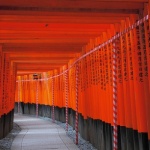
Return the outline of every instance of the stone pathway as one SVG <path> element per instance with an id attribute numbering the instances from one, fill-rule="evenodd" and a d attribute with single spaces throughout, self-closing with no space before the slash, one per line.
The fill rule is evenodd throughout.
<path id="1" fill-rule="evenodd" d="M 21 130 L 21 131 L 15 138 L 12 144 L 11 150 L 37 150 L 52 149 L 71 150 L 77 150 L 79 149 L 73 142 L 66 134 L 66 132 L 63 128 L 56 124 L 46 120 L 38 118 L 27 116 L 15 114 L 15 118 L 14 122 L 20 126 Z"/>

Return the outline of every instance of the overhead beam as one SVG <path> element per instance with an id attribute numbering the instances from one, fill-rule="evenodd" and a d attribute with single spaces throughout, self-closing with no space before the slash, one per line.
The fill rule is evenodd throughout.
<path id="1" fill-rule="evenodd" d="M 86 25 L 93 24 L 96 22 L 96 18 L 97 20 L 98 18 L 97 23 L 103 21 L 110 19 L 111 20 L 116 19 L 114 20 L 121 19 L 122 19 L 128 16 L 127 14 L 123 15 L 119 14 L 119 13 L 115 15 L 114 12 L 112 16 L 111 17 L 111 13 L 107 14 L 107 15 L 103 13 L 104 14 L 94 15 L 96 14 L 91 15 L 91 13 L 88 17 L 87 13 L 85 16 L 81 15 L 80 14 L 82 13 L 77 13 L 76 16 L 37 16 L 33 15 L 27 16 L 20 16 L 18 13 L 18 16 L 8 15 L 3 15 L 0 17 L 0 21 L 6 22 L 6 26 L 9 25 L 8 22 L 31 23 L 47 23 L 43 25 L 40 27 L 47 29 L 48 29 L 49 26 L 46 24 L 51 23 L 51 26 L 49 27 L 52 27 L 53 23 L 57 28 L 58 25 L 54 24 L 55 23 L 67 23 L 67 25 L 71 25 L 73 22 L 77 24 L 79 22 L 82 29 L 82 24 L 80 23 L 84 22 L 83 23 L 87 20 L 89 23 Z M 37 27 L 35 26 L 37 29 L 38 25 L 37 24 Z M 45 28 L 46 27 L 48 28 Z"/>
<path id="2" fill-rule="evenodd" d="M 136 1 L 137 2 L 130 0 L 126 1 L 95 1 L 87 0 L 86 2 L 84 1 L 79 0 L 73 1 L 68 0 L 58 1 L 54 1 L 44 0 L 41 4 L 41 0 L 33 0 L 27 1 L 29 0 L 23 1 L 17 0 L 9 1 L 11 0 L 6 0 L 1 2 L 0 7 L 1 10 L 17 10 L 36 11 L 57 11 L 61 12 L 68 11 L 78 11 L 82 12 L 93 11 L 97 11 L 103 9 L 108 9 L 109 11 L 110 7 L 112 9 L 138 9 L 143 8 L 143 0 L 142 2 Z M 144 1 L 147 2 L 149 1 Z M 116 2 L 117 2 L 117 6 L 116 3 Z"/>
<path id="3" fill-rule="evenodd" d="M 60 64 L 64 64 L 68 63 L 69 59 L 70 58 L 65 59 L 67 58 L 63 59 L 43 59 L 45 58 L 41 59 L 41 57 L 38 61 L 38 59 L 33 59 L 29 58 L 27 59 L 11 59 L 12 62 L 21 63 L 29 63 L 27 64 L 31 63 L 38 64 L 38 63 L 42 63 L 43 65 L 43 63 L 47 64 L 51 64 L 52 62 L 52 64 L 56 62 L 59 62 Z"/>
<path id="4" fill-rule="evenodd" d="M 66 55 L 66 54 L 62 56 L 57 54 L 56 52 L 54 56 L 54 54 L 52 55 L 50 54 L 47 56 L 41 54 L 41 57 L 39 53 L 39 55 L 31 55 L 33 56 L 28 55 L 22 56 L 23 54 L 21 56 L 19 55 L 12 56 L 12 54 L 8 55 L 10 56 L 10 60 L 21 61 L 29 61 L 27 60 L 31 61 L 35 61 L 39 60 L 37 61 L 44 60 L 42 61 L 46 60 L 44 61 L 51 60 L 57 60 L 55 61 L 70 59 L 76 56 L 74 55 Z"/>
<path id="5" fill-rule="evenodd" d="M 47 70 L 47 71 L 58 68 L 62 67 L 62 66 L 66 64 L 64 63 L 65 64 L 59 63 L 54 63 L 48 64 L 44 63 L 40 64 L 36 63 L 37 64 L 27 63 L 22 64 L 24 63 L 20 63 L 16 65 L 17 71 L 32 71 L 30 70 L 42 71 Z"/>
<path id="6" fill-rule="evenodd" d="M 55 44 L 64 43 L 69 43 L 67 44 L 72 43 L 82 43 L 83 45 L 87 43 L 89 40 L 89 38 L 84 39 L 80 38 L 72 39 L 65 38 L 65 39 L 60 38 L 58 39 L 59 38 L 52 39 L 54 38 L 48 39 L 42 39 L 38 38 L 34 39 L 30 38 L 26 39 L 19 39 L 15 38 L 17 39 L 12 39 L 0 40 L 0 44 L 7 43 L 17 43 L 15 44 L 20 43 L 26 44 L 35 43 L 33 44 L 39 43 L 43 44 L 52 43 L 57 43 Z"/>
<path id="7" fill-rule="evenodd" d="M 32 74 L 39 73 L 39 74 L 43 72 L 47 72 L 47 70 L 40 70 L 42 71 L 36 70 L 29 70 L 27 71 L 17 71 L 17 75 L 19 76 L 20 75 L 27 75 Z M 50 71 L 49 69 L 48 71 Z"/>
<path id="8" fill-rule="evenodd" d="M 3 52 L 6 53 L 10 53 L 16 55 L 16 54 L 20 56 L 21 55 L 32 55 L 36 57 L 36 56 L 43 55 L 46 57 L 48 56 L 48 57 L 53 55 L 57 57 L 58 56 L 65 57 L 66 55 L 69 56 L 69 55 L 73 57 L 76 52 L 80 52 L 82 48 L 84 45 L 81 43 L 58 43 L 60 44 L 53 43 L 49 43 L 42 45 L 44 44 L 36 43 L 37 44 L 33 43 L 28 44 L 24 43 L 8 43 L 6 44 L 2 44 L 3 46 Z"/>
<path id="9" fill-rule="evenodd" d="M 81 32 L 83 33 L 78 32 L 73 34 L 70 33 L 66 34 L 65 33 L 63 34 L 60 33 L 56 34 L 47 34 L 49 33 L 43 34 L 33 34 L 35 33 L 31 34 L 26 33 L 24 34 L 14 34 L 14 36 L 11 32 L 11 34 L 6 33 L 5 35 L 5 33 L 1 34 L 0 40 L 5 40 L 10 39 L 8 40 L 21 39 L 19 40 L 24 39 L 28 39 L 32 37 L 34 39 L 40 38 L 41 39 L 58 38 L 62 38 L 67 39 L 65 38 L 70 38 L 75 40 L 79 38 L 81 39 L 85 39 L 87 42 L 87 39 L 95 38 L 99 36 L 101 32 L 105 32 L 108 30 L 102 30 L 102 31 L 90 33 L 84 32 L 85 33 Z"/>
<path id="10" fill-rule="evenodd" d="M 93 18 L 103 17 L 101 16 L 106 17 L 126 17 L 129 15 L 127 14 L 119 12 L 121 13 L 113 13 L 115 12 L 110 13 L 104 12 L 106 13 L 95 13 L 97 12 L 91 13 L 93 12 L 89 13 L 84 13 L 84 12 L 82 13 L 78 12 L 80 13 L 69 12 L 71 13 L 61 12 L 62 13 L 58 12 L 47 12 L 47 14 L 43 14 L 43 12 L 40 12 L 40 14 L 33 13 L 32 15 L 28 15 L 28 12 L 24 13 L 26 14 L 21 14 L 22 11 L 17 12 L 19 13 L 14 14 L 14 12 L 6 14 L 5 15 L 5 11 L 0 11 L 0 16 L 1 14 L 0 21 L 9 22 L 7 21 L 12 22 L 28 22 L 26 21 L 30 20 L 34 22 L 43 22 L 49 19 L 54 19 L 59 18 L 57 19 L 64 18 L 79 18 L 77 19 L 81 18 L 81 19 L 85 17 L 86 18 L 90 18 L 95 17 Z"/>
<path id="11" fill-rule="evenodd" d="M 70 47 L 71 48 L 66 49 L 64 48 L 60 49 L 59 47 L 59 49 L 55 48 L 43 49 L 37 49 L 36 51 L 36 48 L 32 49 L 28 48 L 12 49 L 14 48 L 10 49 L 3 49 L 3 52 L 6 53 L 15 54 L 17 56 L 21 55 L 25 55 L 30 54 L 28 55 L 33 55 L 33 57 L 35 57 L 40 55 L 42 56 L 43 54 L 48 55 L 43 57 L 49 57 L 49 55 L 56 57 L 65 57 L 67 55 L 69 57 L 75 56 L 75 54 L 81 52 L 81 49 L 83 48 L 79 48 L 75 49 Z"/>
<path id="12" fill-rule="evenodd" d="M 80 31 L 80 32 L 84 31 L 93 30 L 93 31 L 97 30 L 106 29 L 110 28 L 110 24 L 93 24 L 95 23 L 89 24 L 84 24 L 80 23 L 76 24 L 73 24 L 69 22 L 65 23 L 54 23 L 54 22 L 49 24 L 46 22 L 42 23 L 38 22 L 34 23 L 30 23 L 30 19 L 29 22 L 21 22 L 15 21 L 17 22 L 7 22 L 5 21 L 1 22 L 1 29 L 0 27 L 1 32 L 7 32 L 5 31 L 11 32 L 15 32 L 13 31 L 20 32 L 26 31 L 28 32 L 32 31 L 33 33 L 38 31 L 41 32 L 53 32 L 53 31 L 57 33 L 59 30 L 59 32 L 66 31 Z M 123 17 L 119 17 L 116 19 L 120 21 L 120 19 Z M 102 18 L 105 20 L 110 19 L 108 18 Z M 99 19 L 103 19 L 101 18 L 96 18 Z M 112 20 L 112 17 L 111 18 L 110 20 Z M 114 17 L 113 19 L 116 20 Z"/>
<path id="13" fill-rule="evenodd" d="M 90 16 L 94 16 L 96 14 L 112 14 L 110 13 L 115 14 L 137 14 L 139 13 L 139 9 L 111 9 L 112 8 L 108 9 L 92 9 L 92 10 L 90 9 L 82 11 L 78 10 L 69 10 L 69 9 L 64 11 L 60 10 L 62 11 L 56 10 L 50 11 L 46 10 L 48 11 L 41 11 L 33 10 L 35 11 L 30 10 L 26 11 L 28 10 L 13 10 L 9 9 L 9 10 L 5 8 L 6 9 L 0 7 L 0 15 L 27 15 L 25 16 L 30 15 L 39 16 L 43 15 L 44 16 L 48 16 L 52 15 L 51 16 L 55 13 L 61 14 L 62 13 L 66 13 L 70 14 L 70 12 L 72 17 L 72 14 L 78 14 L 78 17 L 81 13 L 81 16 L 84 16 L 84 14 L 89 14 L 89 18 Z"/>

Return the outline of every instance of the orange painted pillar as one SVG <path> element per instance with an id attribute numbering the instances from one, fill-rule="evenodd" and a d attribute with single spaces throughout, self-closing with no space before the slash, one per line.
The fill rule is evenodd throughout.
<path id="1" fill-rule="evenodd" d="M 95 59 L 96 61 L 95 56 L 96 58 L 96 54 L 95 52 L 91 54 L 90 57 L 91 61 L 90 59 L 91 63 L 91 71 L 87 73 L 89 73 L 91 77 L 91 90 L 89 94 L 91 95 L 90 103 L 89 105 L 91 104 L 92 107 L 90 108 L 92 108 L 91 115 L 92 118 L 97 119 L 97 93 L 96 78 L 96 67 L 95 69 L 96 65 L 95 67 L 96 62 Z M 93 49 L 95 45 L 93 41 L 91 39 L 89 46 L 89 50 L 92 50 Z M 86 79 L 85 81 L 85 88 L 87 88 Z"/>
<path id="2" fill-rule="evenodd" d="M 55 109 L 55 90 L 54 85 L 55 87 L 55 81 L 54 83 L 55 79 L 53 77 L 52 80 L 52 85 L 51 83 L 52 89 L 52 119 L 54 124 L 55 120 L 55 111 L 54 113 Z"/>
<path id="3" fill-rule="evenodd" d="M 49 87 L 50 93 L 49 97 L 50 95 L 49 105 L 52 106 L 54 104 L 52 102 L 53 96 L 52 83 L 52 81 L 53 71 L 50 71 L 49 74 L 50 79 L 49 80 Z"/>
<path id="4" fill-rule="evenodd" d="M 135 71 L 134 78 L 135 97 L 136 101 L 136 111 L 137 123 L 138 131 L 141 132 L 147 132 L 146 114 L 145 101 L 144 89 L 143 70 L 143 66 L 142 55 L 143 55 L 140 39 L 140 29 L 139 27 L 135 27 L 137 28 L 133 29 L 133 36 L 134 48 L 133 53 L 134 51 L 134 67 Z M 132 20 L 134 20 L 133 22 L 138 18 L 136 18 L 133 16 L 132 15 Z"/>
<path id="5" fill-rule="evenodd" d="M 111 42 L 109 45 L 108 43 L 108 53 L 109 59 L 108 60 L 108 64 L 109 74 L 108 72 L 109 78 L 109 122 L 112 126 L 113 124 L 113 96 L 112 98 L 113 92 L 113 77 L 112 79 L 113 75 L 113 71 L 112 73 L 113 68 L 112 63 L 113 59 L 112 54 L 112 47 L 113 49 L 112 44 Z"/>
<path id="6" fill-rule="evenodd" d="M 90 99 L 90 94 L 89 96 L 91 83 L 90 76 L 90 56 L 88 56 L 82 60 L 81 61 L 81 73 L 80 71 L 81 76 L 80 81 L 81 79 L 81 91 L 82 95 L 83 107 L 83 114 L 85 114 L 86 119 L 88 115 L 89 117 L 90 115 L 91 110 Z M 87 53 L 89 50 L 87 46 L 85 46 L 85 48 L 83 50 L 83 54 Z M 86 104 L 85 102 L 86 100 Z"/>
<path id="7" fill-rule="evenodd" d="M 135 67 L 136 63 L 135 65 L 134 53 L 134 49 L 133 34 L 133 30 L 131 30 L 127 35 L 129 49 L 128 47 L 129 51 L 128 52 L 128 61 L 129 65 L 128 63 L 129 68 L 128 66 L 129 72 L 129 79 L 130 93 L 131 107 L 132 123 L 132 128 L 135 130 L 137 130 L 137 119 L 135 113 L 136 115 L 136 106 L 135 91 L 134 82 L 135 78 L 134 80 L 134 75 L 136 71 Z M 129 18 L 127 20 L 127 27 L 131 26 L 132 24 Z"/>
<path id="8" fill-rule="evenodd" d="M 144 64 L 144 80 L 145 84 L 143 85 L 145 85 L 144 90 L 145 88 L 145 95 L 146 101 L 145 105 L 146 104 L 147 119 L 148 133 L 148 137 L 150 141 L 150 116 L 149 118 L 150 110 L 150 103 L 149 99 L 150 95 L 150 26 L 149 21 L 150 23 L 150 17 L 149 15 L 149 20 L 148 20 L 144 22 L 145 40 L 145 44 L 146 50 L 144 54 L 145 55 L 144 58 L 145 63 Z M 148 13 L 150 15 L 149 12 L 150 12 L 149 8 L 150 10 L 150 3 L 148 7 L 148 5 L 145 6 L 145 10 L 144 15 L 145 17 Z"/>
<path id="9" fill-rule="evenodd" d="M 3 99 L 3 95 L 2 97 L 3 89 L 3 60 L 2 62 L 3 58 L 2 47 L 2 45 L 0 45 L 0 118 L 2 116 L 4 112 L 3 111 L 3 104 L 4 106 Z"/>
<path id="10" fill-rule="evenodd" d="M 18 109 L 18 113 L 20 113 L 20 109 L 21 95 L 21 76 L 18 76 L 17 79 L 18 80 L 17 85 L 17 95 Z"/>
<path id="11" fill-rule="evenodd" d="M 51 99 L 51 97 L 50 90 L 51 92 L 50 87 L 51 89 L 50 83 L 51 79 L 50 78 L 50 70 L 49 72 L 48 70 L 47 75 L 48 80 L 46 82 L 47 86 L 46 84 L 47 88 L 47 93 L 48 91 L 47 95 L 48 97 L 47 101 L 47 105 L 50 105 Z"/>
<path id="12" fill-rule="evenodd" d="M 145 114 L 147 118 L 146 123 L 145 121 L 147 128 L 147 130 L 150 130 L 149 127 L 150 127 L 149 120 L 150 120 L 149 117 L 149 112 L 147 111 L 150 109 L 146 107 L 149 106 L 150 106 L 149 102 L 150 92 L 149 86 L 150 84 L 149 85 L 150 79 L 150 71 L 149 69 L 148 71 L 148 65 L 150 65 L 150 46 L 148 46 L 148 42 L 149 44 L 150 42 L 148 38 L 148 35 L 150 38 L 150 34 L 148 34 L 148 32 L 150 33 L 149 26 L 147 26 L 147 21 L 143 23 L 139 26 L 140 32 L 140 41 L 141 51 L 142 67 L 143 83 L 144 91 L 143 89 L 144 95 L 144 101 L 143 101 L 145 104 L 144 108 L 146 109 L 146 114 Z M 150 70 L 150 66 L 149 68 Z"/>
<path id="13" fill-rule="evenodd" d="M 97 93 L 99 93 L 98 97 L 100 98 L 98 98 L 99 104 L 99 108 L 98 106 L 99 110 L 98 108 L 99 112 L 98 111 L 99 115 L 99 119 L 103 121 L 105 121 L 104 105 L 105 101 L 105 92 L 104 88 L 105 88 L 104 84 L 105 80 L 104 82 L 105 79 L 104 68 L 105 70 L 104 66 L 105 68 L 104 63 L 104 49 L 103 47 L 99 49 L 99 56 L 98 54 L 99 58 L 99 70 L 100 74 L 99 79 L 100 77 L 99 86 L 99 90 L 98 88 L 99 92 Z M 105 39 L 102 38 L 104 38 L 103 35 L 103 34 L 99 37 L 98 41 L 101 43 L 103 43 Z"/>
<path id="14" fill-rule="evenodd" d="M 8 54 L 3 54 L 3 61 L 2 59 L 3 63 L 3 99 L 4 103 L 3 101 L 4 105 L 4 113 L 7 114 L 10 110 L 10 94 L 9 89 L 10 91 L 10 84 L 9 86 L 10 82 L 10 63 Z"/>
<path id="15" fill-rule="evenodd" d="M 38 108 L 39 104 L 39 80 L 36 80 L 36 92 L 35 90 L 36 94 L 36 117 L 38 117 L 38 112 L 39 112 Z"/>
<path id="16" fill-rule="evenodd" d="M 11 101 L 12 105 L 11 103 L 12 107 L 10 108 L 14 109 L 15 98 L 16 86 L 16 66 L 13 62 L 11 65 L 12 65 L 11 68 L 11 77 L 12 75 L 11 82 L 11 89 L 12 87 L 11 91 L 12 89 L 11 94 L 12 92 L 11 97 Z"/>
<path id="17" fill-rule="evenodd" d="M 110 89 L 109 81 L 110 77 L 109 74 L 110 76 L 109 71 L 110 73 L 110 68 L 109 68 L 112 63 L 109 62 L 109 56 L 110 58 L 109 51 L 109 50 L 111 51 L 113 50 L 109 49 L 109 44 L 108 46 L 108 44 L 104 46 L 103 51 L 104 51 L 103 54 L 103 58 L 104 74 L 104 93 L 105 95 L 104 106 L 106 106 L 105 109 L 105 113 L 106 111 L 105 116 L 105 120 L 107 123 L 111 123 L 110 120 L 110 115 L 113 115 L 110 113 L 110 109 L 113 109 L 112 108 L 112 107 L 110 108 L 110 94 L 109 92 L 111 92 L 112 88 Z M 107 41 L 109 37 L 108 33 L 106 31 L 105 33 L 104 31 L 103 36 L 104 41 Z"/>
<path id="18" fill-rule="evenodd" d="M 82 88 L 83 92 L 84 106 L 84 112 L 86 115 L 86 117 L 91 117 L 92 107 L 91 103 L 90 105 L 91 97 L 91 93 L 90 95 L 91 91 L 91 64 L 90 55 L 88 55 L 85 59 L 81 60 L 83 61 L 82 66 L 83 64 L 82 69 L 83 70 L 82 73 L 83 71 L 82 78 L 82 85 L 83 83 Z M 85 52 L 86 54 L 89 50 L 87 46 L 85 48 Z M 87 87 L 86 84 L 86 79 L 87 81 Z M 87 71 L 85 69 L 86 67 Z"/>
<path id="19" fill-rule="evenodd" d="M 118 112 L 117 110 L 118 114 L 118 125 L 123 126 L 125 125 L 125 115 L 124 100 L 123 81 L 123 70 L 122 65 L 121 50 L 121 37 L 119 37 L 118 39 L 117 37 L 115 44 L 116 44 L 117 56 L 117 75 L 118 73 L 117 78 L 117 100 L 118 106 L 117 108 Z M 120 25 L 116 24 L 115 25 L 115 30 L 117 34 L 117 32 L 120 33 Z"/>
<path id="20" fill-rule="evenodd" d="M 128 66 L 129 62 L 128 57 L 128 53 L 129 49 L 128 51 L 127 39 L 127 35 L 125 34 L 124 33 L 121 37 L 121 53 L 122 69 L 122 75 L 123 83 L 122 81 L 123 86 L 124 102 L 125 118 L 125 126 L 129 128 L 133 127 L 132 126 L 131 117 L 131 111 L 130 98 L 130 94 L 129 79 L 129 75 Z M 124 30 L 126 27 L 125 23 L 123 20 L 121 26 L 122 26 L 122 30 Z"/>

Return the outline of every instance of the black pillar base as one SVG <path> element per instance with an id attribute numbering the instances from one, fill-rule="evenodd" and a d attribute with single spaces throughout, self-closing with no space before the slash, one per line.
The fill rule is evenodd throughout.
<path id="1" fill-rule="evenodd" d="M 4 115 L 2 115 L 0 119 L 0 139 L 4 138 L 3 137 L 3 133 L 4 123 Z"/>
<path id="2" fill-rule="evenodd" d="M 7 137 L 7 135 L 13 128 L 13 124 L 14 114 L 14 110 L 13 110 L 8 113 L 1 116 L 0 121 L 0 139 L 4 138 L 6 135 Z"/>

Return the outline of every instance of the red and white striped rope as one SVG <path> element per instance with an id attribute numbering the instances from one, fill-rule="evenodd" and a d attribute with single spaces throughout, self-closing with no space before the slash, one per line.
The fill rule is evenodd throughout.
<path id="1" fill-rule="evenodd" d="M 113 50 L 112 48 L 113 54 L 113 150 L 118 150 L 118 138 L 117 123 L 117 116 L 118 118 L 117 113 L 117 54 L 116 45 L 114 41 L 113 46 Z"/>
<path id="2" fill-rule="evenodd" d="M 78 86 L 79 80 L 78 82 L 79 78 L 78 80 L 79 76 L 79 66 L 77 62 L 76 67 L 76 74 L 75 72 L 76 78 L 76 88 L 75 86 L 76 90 L 76 110 L 75 123 L 76 139 L 76 142 L 75 142 L 77 146 L 78 142 Z"/>
<path id="3" fill-rule="evenodd" d="M 71 65 L 70 66 L 70 67 L 61 73 L 57 75 L 52 76 L 48 78 L 47 79 L 50 79 L 58 77 L 64 74 L 69 71 L 72 67 L 76 65 L 77 61 L 78 62 L 87 56 L 96 51 L 107 45 L 111 43 L 117 38 L 118 38 L 124 34 L 130 31 L 131 30 L 132 30 L 144 22 L 149 19 L 149 15 L 147 15 L 135 23 L 131 25 L 131 26 L 127 28 L 123 31 L 115 35 L 110 39 L 103 43 L 97 46 L 91 50 L 80 57 Z M 33 81 L 33 79 L 31 80 L 21 80 L 24 82 L 28 82 Z M 41 81 L 47 80 L 43 78 L 41 79 L 37 79 Z M 17 80 L 16 82 L 18 82 Z"/>
<path id="4" fill-rule="evenodd" d="M 38 102 L 39 90 L 39 83 L 37 79 L 36 82 L 36 117 L 38 117 Z"/>
<path id="5" fill-rule="evenodd" d="M 66 131 L 68 131 L 68 72 L 66 72 L 65 75 L 65 94 L 66 108 Z"/>
<path id="6" fill-rule="evenodd" d="M 55 118 L 54 109 L 54 78 L 52 78 L 52 116 L 53 124 L 55 122 Z"/>

